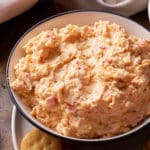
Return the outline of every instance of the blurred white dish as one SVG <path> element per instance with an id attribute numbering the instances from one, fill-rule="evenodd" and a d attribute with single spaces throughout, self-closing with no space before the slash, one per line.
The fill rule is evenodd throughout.
<path id="1" fill-rule="evenodd" d="M 148 2 L 148 11 L 149 23 L 150 21 L 150 0 Z"/>
<path id="2" fill-rule="evenodd" d="M 25 134 L 32 130 L 34 127 L 22 117 L 18 111 L 17 111 L 15 106 L 14 105 L 12 113 L 11 126 L 12 134 L 12 138 L 14 149 L 15 150 L 19 150 L 19 147 L 21 139 L 23 138 Z"/>
<path id="3" fill-rule="evenodd" d="M 20 14 L 32 7 L 32 6 L 38 2 L 38 0 L 0 0 L 0 24 Z"/>
<path id="4" fill-rule="evenodd" d="M 54 0 L 54 2 L 58 5 L 59 5 L 68 10 L 83 10 L 88 9 L 88 10 L 92 9 L 97 10 L 110 12 L 125 16 L 130 16 L 135 14 L 147 8 L 147 4 L 148 0 L 69 0 L 71 1 L 65 0 Z"/>

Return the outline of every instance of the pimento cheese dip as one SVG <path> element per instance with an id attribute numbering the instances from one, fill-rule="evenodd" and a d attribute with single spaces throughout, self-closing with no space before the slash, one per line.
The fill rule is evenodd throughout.
<path id="1" fill-rule="evenodd" d="M 128 131 L 150 116 L 150 40 L 146 40 L 131 36 L 128 35 L 123 28 L 116 24 L 105 21 L 100 21 L 91 26 L 80 26 L 68 24 L 65 28 L 48 30 L 42 32 L 28 41 L 24 46 L 25 56 L 21 58 L 15 66 L 14 69 L 16 79 L 11 84 L 11 86 L 16 93 L 20 95 L 24 104 L 31 108 L 31 114 L 46 126 L 66 136 L 81 138 L 98 138 L 109 137 L 123 133 Z"/>

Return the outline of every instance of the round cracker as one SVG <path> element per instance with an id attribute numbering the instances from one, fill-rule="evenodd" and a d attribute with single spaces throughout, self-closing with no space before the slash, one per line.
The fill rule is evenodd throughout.
<path id="1" fill-rule="evenodd" d="M 60 140 L 56 139 L 56 138 L 47 134 L 43 132 L 38 129 L 35 129 L 31 131 L 25 135 L 21 142 L 20 149 L 21 150 L 62 150 L 62 146 Z"/>

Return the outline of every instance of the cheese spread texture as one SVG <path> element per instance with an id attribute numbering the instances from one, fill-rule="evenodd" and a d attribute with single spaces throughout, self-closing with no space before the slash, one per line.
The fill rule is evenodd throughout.
<path id="1" fill-rule="evenodd" d="M 66 136 L 81 138 L 101 138 L 114 136 L 128 131 L 136 126 L 150 116 L 150 40 L 141 39 L 133 36 L 129 36 L 123 28 L 116 24 L 108 21 L 98 21 L 92 26 L 80 26 L 68 24 L 65 28 L 48 30 L 42 32 L 28 41 L 21 50 L 25 50 L 25 54 L 14 67 L 15 76 L 15 80 L 11 82 L 11 86 L 16 93 L 20 95 L 24 104 L 31 108 L 31 114 L 46 126 Z"/>

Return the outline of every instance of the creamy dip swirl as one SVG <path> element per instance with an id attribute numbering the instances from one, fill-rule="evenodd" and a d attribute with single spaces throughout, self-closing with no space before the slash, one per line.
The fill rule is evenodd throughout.
<path id="1" fill-rule="evenodd" d="M 109 137 L 126 132 L 139 124 L 150 115 L 150 40 L 146 40 L 136 37 L 128 35 L 123 28 L 116 24 L 108 21 L 98 21 L 92 26 L 80 26 L 68 24 L 65 28 L 48 30 L 42 32 L 28 41 L 24 46 L 25 56 L 20 59 L 14 68 L 16 78 L 11 84 L 11 85 L 15 92 L 21 96 L 21 100 L 29 107 L 32 109 L 31 114 L 46 126 L 66 136 L 82 138 L 94 138 Z"/>

